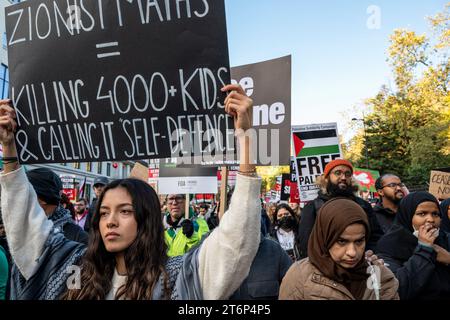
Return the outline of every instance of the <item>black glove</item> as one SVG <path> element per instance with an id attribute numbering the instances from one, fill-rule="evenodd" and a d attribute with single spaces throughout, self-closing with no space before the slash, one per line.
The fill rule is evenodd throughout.
<path id="1" fill-rule="evenodd" d="M 187 219 L 186 218 L 181 224 L 183 234 L 187 236 L 186 237 L 190 238 L 193 235 L 194 231 L 194 225 L 192 221 Z"/>

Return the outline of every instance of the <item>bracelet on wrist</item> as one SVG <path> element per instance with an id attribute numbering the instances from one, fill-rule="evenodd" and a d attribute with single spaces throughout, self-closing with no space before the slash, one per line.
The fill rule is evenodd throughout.
<path id="1" fill-rule="evenodd" d="M 16 157 L 3 157 L 2 160 L 3 164 L 7 164 L 18 163 L 18 158 Z"/>
<path id="2" fill-rule="evenodd" d="M 257 177 L 257 173 L 256 170 L 250 171 L 241 171 L 239 170 L 238 172 L 239 174 L 251 177 Z"/>

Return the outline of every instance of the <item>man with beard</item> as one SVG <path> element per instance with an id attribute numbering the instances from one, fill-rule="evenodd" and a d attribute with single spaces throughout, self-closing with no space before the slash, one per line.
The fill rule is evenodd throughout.
<path id="1" fill-rule="evenodd" d="M 75 215 L 74 214 L 74 219 L 77 225 L 78 225 L 82 228 L 84 228 L 89 211 L 87 209 L 87 200 L 83 198 L 81 198 L 75 203 L 74 207 Z"/>
<path id="2" fill-rule="evenodd" d="M 374 212 L 381 227 L 384 233 L 388 231 L 392 224 L 396 214 L 398 210 L 398 206 L 400 202 L 403 198 L 405 196 L 403 192 L 404 185 L 399 177 L 395 175 L 391 174 L 385 174 L 378 178 L 375 184 L 378 193 L 381 197 L 381 203 L 377 204 L 374 208 Z"/>
<path id="3" fill-rule="evenodd" d="M 296 241 L 299 252 L 300 259 L 306 258 L 308 255 L 307 251 L 309 238 L 315 222 L 319 210 L 324 203 L 332 198 L 341 197 L 348 198 L 356 202 L 363 208 L 367 215 L 369 223 L 371 234 L 369 241 L 366 246 L 367 250 L 374 250 L 378 241 L 384 233 L 380 226 L 376 217 L 373 212 L 372 206 L 369 203 L 354 195 L 358 188 L 353 178 L 353 166 L 349 161 L 341 159 L 336 159 L 326 165 L 323 175 L 318 178 L 317 183 L 320 188 L 317 198 L 309 203 L 303 208 Z M 345 212 L 340 213 L 345 215 Z"/>

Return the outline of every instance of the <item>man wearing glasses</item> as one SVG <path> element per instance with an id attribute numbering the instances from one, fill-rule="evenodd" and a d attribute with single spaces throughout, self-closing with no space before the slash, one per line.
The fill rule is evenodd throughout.
<path id="1" fill-rule="evenodd" d="M 210 231 L 204 218 L 200 217 L 194 221 L 185 218 L 185 196 L 180 194 L 170 194 L 167 199 L 167 203 L 168 213 L 164 216 L 163 221 L 165 229 L 165 238 L 168 249 L 168 256 L 172 257 L 182 255 L 198 244 L 202 238 L 203 235 Z M 193 219 L 193 212 L 189 212 L 189 217 Z"/>
<path id="2" fill-rule="evenodd" d="M 377 191 L 381 198 L 381 202 L 374 207 L 374 211 L 379 223 L 385 233 L 390 228 L 392 224 L 398 209 L 398 205 L 405 195 L 404 192 L 405 185 L 401 181 L 401 180 L 398 176 L 391 174 L 385 174 L 378 178 L 375 184 Z"/>
<path id="3" fill-rule="evenodd" d="M 307 258 L 308 242 L 309 238 L 316 219 L 317 214 L 322 205 L 329 200 L 336 197 L 343 197 L 348 198 L 358 203 L 364 210 L 368 217 L 371 231 L 371 235 L 366 246 L 367 250 L 374 250 L 378 241 L 384 233 L 380 226 L 371 206 L 368 202 L 357 196 L 355 194 L 358 189 L 357 185 L 353 176 L 353 166 L 349 161 L 341 159 L 335 159 L 326 165 L 324 171 L 323 175 L 318 178 L 316 183 L 320 188 L 317 198 L 306 205 L 302 211 L 296 242 L 297 249 L 299 250 L 300 259 Z M 345 214 L 345 212 L 337 212 L 337 214 Z"/>

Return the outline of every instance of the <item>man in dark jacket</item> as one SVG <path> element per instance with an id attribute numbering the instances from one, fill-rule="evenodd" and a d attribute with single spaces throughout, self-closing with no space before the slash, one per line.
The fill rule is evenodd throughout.
<path id="1" fill-rule="evenodd" d="M 90 206 L 84 227 L 84 231 L 89 232 L 90 227 L 92 219 L 96 208 L 97 200 L 100 196 L 104 190 L 106 186 L 109 183 L 108 178 L 104 177 L 97 177 L 94 181 L 93 189 L 96 197 L 93 200 Z"/>
<path id="2" fill-rule="evenodd" d="M 274 241 L 264 234 L 265 227 L 263 219 L 261 222 L 261 235 L 260 244 L 256 255 L 253 261 L 247 277 L 229 299 L 232 300 L 278 300 L 279 291 L 282 280 L 289 269 L 293 262 L 285 251 L 278 242 Z"/>
<path id="3" fill-rule="evenodd" d="M 336 159 L 326 165 L 323 175 L 318 179 L 317 183 L 320 187 L 319 193 L 317 198 L 306 205 L 302 211 L 302 217 L 300 221 L 297 238 L 297 247 L 299 251 L 300 259 L 307 258 L 308 241 L 318 213 L 321 206 L 327 201 L 335 197 L 345 197 L 351 199 L 360 205 L 367 214 L 371 231 L 371 236 L 367 245 L 367 250 L 375 250 L 378 239 L 384 234 L 373 212 L 372 206 L 364 200 L 353 194 L 358 190 L 353 178 L 353 166 L 349 161 L 341 159 Z"/>
<path id="4" fill-rule="evenodd" d="M 398 210 L 398 205 L 405 195 L 403 191 L 404 185 L 399 177 L 395 175 L 391 174 L 384 174 L 376 180 L 375 185 L 377 191 L 381 198 L 381 202 L 377 204 L 374 208 L 374 212 L 381 227 L 384 233 L 388 231 L 392 224 L 394 220 L 396 214 Z"/>
<path id="5" fill-rule="evenodd" d="M 256 255 L 252 263 L 248 276 L 241 285 L 230 298 L 230 300 L 278 300 L 279 291 L 282 280 L 292 264 L 292 261 L 288 255 L 277 242 L 269 238 L 265 237 L 261 234 L 261 241 Z"/>
<path id="6" fill-rule="evenodd" d="M 61 229 L 67 239 L 77 242 L 87 244 L 88 240 L 88 234 L 81 228 L 75 224 L 69 211 L 63 208 L 60 204 L 62 188 L 62 183 L 60 178 L 52 170 L 45 168 L 39 168 L 27 172 L 27 176 L 37 195 L 39 203 L 49 219 L 53 221 L 55 227 Z"/>

